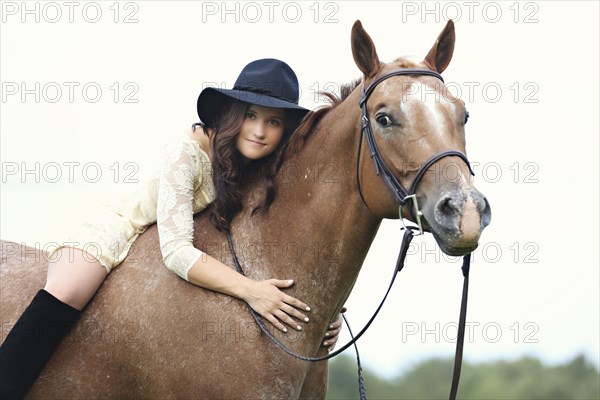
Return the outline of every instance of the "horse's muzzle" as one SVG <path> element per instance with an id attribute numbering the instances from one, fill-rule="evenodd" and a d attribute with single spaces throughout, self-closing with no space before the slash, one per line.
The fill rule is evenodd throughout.
<path id="1" fill-rule="evenodd" d="M 476 188 L 470 188 L 466 190 L 457 188 L 456 190 L 446 191 L 432 207 L 426 207 L 424 211 L 430 230 L 443 251 L 447 254 L 454 256 L 464 255 L 474 250 L 477 246 L 482 232 L 491 220 L 491 209 L 488 201 Z"/>

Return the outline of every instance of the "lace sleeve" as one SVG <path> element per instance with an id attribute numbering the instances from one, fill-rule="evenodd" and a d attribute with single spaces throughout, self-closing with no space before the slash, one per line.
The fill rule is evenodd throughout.
<path id="1" fill-rule="evenodd" d="M 203 252 L 193 246 L 193 208 L 194 182 L 200 178 L 197 167 L 198 159 L 197 153 L 191 142 L 181 141 L 171 142 L 166 145 L 163 165 L 161 169 L 158 187 L 157 212 L 157 221 L 161 252 L 166 266 L 182 278 L 188 281 L 188 272 Z"/>

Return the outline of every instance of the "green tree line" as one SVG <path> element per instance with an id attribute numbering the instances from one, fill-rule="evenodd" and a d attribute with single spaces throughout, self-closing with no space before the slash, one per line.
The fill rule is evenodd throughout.
<path id="1" fill-rule="evenodd" d="M 525 357 L 515 361 L 500 361 L 476 364 L 463 362 L 459 389 L 457 399 L 488 399 L 583 399 L 600 400 L 600 372 L 581 355 L 564 364 L 556 366 L 545 366 L 536 358 Z M 447 399 L 449 394 L 453 365 L 453 359 L 433 359 L 421 363 L 400 376 L 389 379 L 382 378 L 368 369 L 363 369 L 367 398 L 371 400 L 380 399 Z M 341 356 L 330 362 L 329 389 L 327 399 L 334 400 L 359 399 L 356 360 L 348 356 Z"/>

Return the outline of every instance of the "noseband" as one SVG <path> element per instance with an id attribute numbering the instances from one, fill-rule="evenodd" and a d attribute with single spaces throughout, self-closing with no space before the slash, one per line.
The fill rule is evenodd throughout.
<path id="1" fill-rule="evenodd" d="M 406 205 L 410 200 L 414 206 L 409 210 L 412 214 L 418 226 L 419 234 L 423 234 L 423 229 L 421 221 L 422 212 L 419 208 L 416 195 L 416 189 L 420 181 L 428 169 L 435 163 L 444 157 L 455 156 L 460 157 L 467 165 L 471 174 L 474 175 L 472 168 L 466 156 L 461 152 L 454 150 L 448 150 L 440 152 L 426 160 L 418 170 L 414 179 L 408 190 L 405 189 L 386 164 L 382 157 L 378 147 L 375 141 L 367 109 L 367 101 L 379 83 L 393 76 L 406 75 L 426 75 L 436 77 L 443 83 L 444 81 L 441 75 L 431 70 L 411 68 L 401 68 L 389 72 L 380 76 L 376 79 L 365 89 L 364 82 L 362 88 L 362 95 L 359 104 L 361 111 L 361 127 L 360 136 L 358 144 L 357 167 L 357 181 L 359 194 L 364 204 L 367 205 L 360 185 L 359 170 L 362 140 L 363 136 L 366 136 L 371 158 L 374 163 L 375 171 L 378 176 L 383 174 L 383 178 L 386 184 L 393 194 L 399 204 L 399 217 L 402 222 L 402 207 Z"/>

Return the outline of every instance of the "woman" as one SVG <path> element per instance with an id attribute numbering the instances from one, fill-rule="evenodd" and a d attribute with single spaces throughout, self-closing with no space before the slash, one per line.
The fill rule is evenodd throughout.
<path id="1" fill-rule="evenodd" d="M 210 205 L 210 221 L 218 230 L 227 231 L 233 218 L 242 208 L 242 195 L 240 187 L 250 169 L 260 171 L 265 187 L 266 196 L 254 212 L 266 211 L 274 199 L 273 179 L 284 144 L 308 111 L 298 105 L 299 87 L 295 73 L 286 63 L 273 59 L 261 59 L 250 63 L 241 72 L 232 90 L 207 88 L 200 93 L 197 105 L 201 124 L 195 124 L 188 137 L 168 144 L 160 174 L 138 191 L 114 203 L 85 223 L 73 237 L 51 253 L 46 287 L 40 290 L 11 331 L 0 349 L 0 376 L 1 398 L 19 398 L 23 397 L 61 340 L 112 269 L 123 261 L 135 239 L 152 224 L 157 222 L 161 250 L 165 265 L 182 278 L 196 285 L 242 299 L 278 329 L 286 333 L 288 328 L 302 330 L 300 323 L 308 323 L 309 305 L 280 291 L 293 285 L 293 280 L 272 279 L 254 282 L 193 246 L 193 215 Z M 326 334 L 325 346 L 335 345 L 341 324 L 339 317 Z M 54 334 L 34 339 L 26 333 L 35 330 L 42 333 L 51 326 Z"/>

